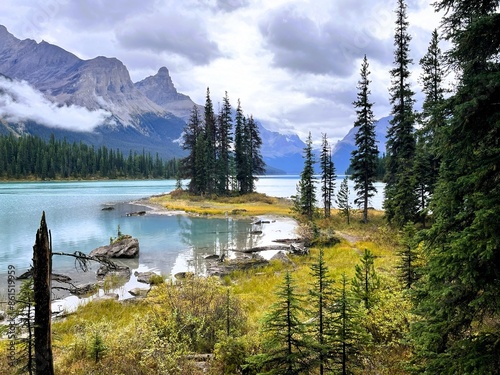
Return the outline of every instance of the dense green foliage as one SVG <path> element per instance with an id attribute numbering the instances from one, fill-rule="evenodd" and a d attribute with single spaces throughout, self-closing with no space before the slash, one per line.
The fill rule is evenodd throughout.
<path id="1" fill-rule="evenodd" d="M 131 151 L 126 157 L 120 150 L 113 150 L 103 146 L 97 149 L 84 143 L 70 143 L 65 140 L 56 140 L 53 135 L 48 142 L 36 136 L 24 136 L 16 138 L 12 135 L 0 137 L 0 178 L 7 179 L 71 179 L 104 178 L 172 178 L 176 176 L 178 169 L 178 161 L 174 159 L 165 162 L 157 155 L 153 157 L 144 151 L 140 154 Z"/>
<path id="2" fill-rule="evenodd" d="M 183 148 L 189 152 L 188 156 L 182 160 L 182 170 L 184 177 L 190 178 L 189 189 L 191 193 L 202 195 L 206 194 L 224 196 L 229 195 L 233 192 L 245 194 L 254 192 L 256 176 L 264 173 L 265 164 L 260 151 L 262 143 L 257 125 L 252 116 L 245 117 L 239 100 L 236 112 L 233 138 L 233 121 L 231 113 L 231 107 L 227 92 L 223 100 L 223 105 L 218 116 L 214 114 L 209 88 L 207 92 L 203 121 L 199 116 L 198 109 L 194 106 L 191 117 L 184 130 L 183 137 L 184 141 Z"/>
<path id="3" fill-rule="evenodd" d="M 425 226 L 427 218 L 429 214 L 429 206 L 430 198 L 433 194 L 438 177 L 440 164 L 435 138 L 439 136 L 439 132 L 445 125 L 444 96 L 445 91 L 442 86 L 442 82 L 446 75 L 442 66 L 443 58 L 439 45 L 438 31 L 434 29 L 427 53 L 419 60 L 423 71 L 421 76 L 421 80 L 425 97 L 422 110 L 419 117 L 419 121 L 422 126 L 417 130 L 416 153 L 414 163 L 414 169 L 415 183 L 418 200 L 418 205 L 417 209 L 421 222 Z"/>
<path id="4" fill-rule="evenodd" d="M 370 81 L 368 77 L 370 73 L 368 69 L 368 61 L 365 54 L 361 69 L 361 77 L 358 83 L 358 89 L 357 100 L 353 103 L 357 114 L 357 119 L 353 125 L 358 128 L 355 137 L 356 150 L 352 151 L 351 164 L 353 170 L 351 178 L 354 180 L 354 186 L 357 197 L 354 203 L 362 208 L 363 212 L 363 220 L 366 224 L 368 220 L 368 212 L 370 200 L 377 191 L 374 185 L 376 179 L 377 171 L 378 149 L 376 144 L 374 118 L 372 110 L 372 104 L 369 100 L 370 91 L 369 86 Z"/>
<path id="5" fill-rule="evenodd" d="M 454 44 L 448 55 L 448 62 L 459 78 L 456 91 L 446 103 L 449 113 L 445 126 L 439 130 L 433 148 L 437 150 L 441 165 L 437 184 L 431 202 L 433 225 L 426 233 L 425 252 L 428 262 L 416 292 L 417 310 L 421 320 L 414 327 L 414 337 L 418 351 L 422 372 L 429 374 L 500 374 L 500 294 L 499 289 L 500 251 L 500 183 L 500 105 L 500 40 L 498 32 L 500 25 L 499 1 L 442 0 L 437 2 L 437 9 L 445 11 L 444 25 L 445 37 Z"/>

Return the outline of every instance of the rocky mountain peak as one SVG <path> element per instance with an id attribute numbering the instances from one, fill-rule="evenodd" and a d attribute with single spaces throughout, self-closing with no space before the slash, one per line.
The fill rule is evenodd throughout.
<path id="1" fill-rule="evenodd" d="M 188 118 L 195 103 L 186 95 L 178 93 L 174 85 L 167 68 L 162 66 L 155 75 L 147 77 L 143 80 L 135 83 L 135 87 L 145 95 L 149 99 L 171 113 L 184 119 Z"/>

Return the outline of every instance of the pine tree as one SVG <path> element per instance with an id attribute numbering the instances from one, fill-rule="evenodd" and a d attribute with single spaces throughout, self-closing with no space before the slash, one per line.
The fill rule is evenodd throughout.
<path id="1" fill-rule="evenodd" d="M 348 224 L 350 224 L 350 209 L 349 196 L 348 177 L 346 176 L 341 183 L 340 188 L 337 194 L 337 204 L 339 211 L 339 215 L 346 218 Z"/>
<path id="2" fill-rule="evenodd" d="M 26 372 L 31 375 L 35 373 L 34 332 L 34 310 L 33 287 L 33 279 L 29 278 L 22 283 L 17 298 L 15 308 L 11 313 L 11 321 L 17 322 L 16 332 L 17 331 L 16 337 L 20 337 L 21 351 L 15 360 L 23 364 L 19 370 L 21 374 Z"/>
<path id="3" fill-rule="evenodd" d="M 238 185 L 238 191 L 244 194 L 246 189 L 244 185 L 245 184 L 246 158 L 245 139 L 246 119 L 243 113 L 240 100 L 238 98 L 238 106 L 236 110 L 235 123 L 235 139 L 234 146 L 236 178 Z"/>
<path id="4" fill-rule="evenodd" d="M 419 199 L 418 210 L 423 226 L 428 215 L 428 207 L 430 199 L 434 191 L 438 176 L 440 163 L 438 155 L 438 142 L 437 138 L 441 129 L 445 126 L 444 89 L 442 86 L 442 81 L 446 75 L 442 65 L 443 58 L 439 45 L 439 39 L 437 30 L 433 30 L 432 37 L 427 52 L 420 61 L 421 66 L 423 71 L 420 78 L 425 96 L 422 111 L 420 114 L 419 121 L 422 126 L 417 132 L 416 154 L 414 168 L 414 174 L 416 181 L 417 195 Z"/>
<path id="5" fill-rule="evenodd" d="M 218 185 L 218 193 L 222 195 L 227 195 L 229 191 L 230 169 L 230 146 L 232 143 L 232 129 L 233 125 L 232 122 L 231 107 L 228 96 L 227 90 L 223 99 L 223 104 L 218 118 L 217 141 L 217 163 Z"/>
<path id="6" fill-rule="evenodd" d="M 388 221 L 400 227 L 415 219 L 417 202 L 412 175 L 413 165 L 413 160 L 415 153 L 415 142 L 414 127 L 415 117 L 413 109 L 414 99 L 414 94 L 410 86 L 410 76 L 409 65 L 413 62 L 409 56 L 409 43 L 411 38 L 407 31 L 408 25 L 406 10 L 406 4 L 404 0 L 398 0 L 398 4 L 395 37 L 394 68 L 390 72 L 392 79 L 392 85 L 390 89 L 390 102 L 392 106 L 392 118 L 388 129 L 386 146 L 387 154 L 387 164 L 384 209 Z"/>
<path id="7" fill-rule="evenodd" d="M 326 134 L 323 135 L 322 147 L 320 157 L 321 179 L 321 188 L 323 201 L 324 211 L 324 216 L 328 218 L 331 214 L 332 198 L 335 187 L 335 181 L 336 177 L 335 172 L 335 167 L 333 162 L 331 153 L 331 149 L 328 142 Z"/>
<path id="8" fill-rule="evenodd" d="M 306 146 L 304 149 L 304 165 L 300 180 L 298 183 L 297 187 L 296 208 L 299 214 L 305 216 L 308 220 L 312 220 L 316 205 L 316 188 L 315 184 L 316 180 L 314 176 L 314 167 L 315 161 L 312 149 L 312 139 L 310 131 L 306 142 Z"/>
<path id="9" fill-rule="evenodd" d="M 246 124 L 247 132 L 246 132 L 248 139 L 248 156 L 249 169 L 248 182 L 249 192 L 255 191 L 255 182 L 258 178 L 256 176 L 265 173 L 265 164 L 260 150 L 262 145 L 262 139 L 261 139 L 257 124 L 253 118 L 253 116 L 251 116 L 247 119 Z"/>
<path id="10" fill-rule="evenodd" d="M 324 250 L 320 249 L 317 262 L 311 265 L 311 274 L 314 280 L 309 291 L 309 313 L 313 319 L 311 325 L 311 330 L 315 339 L 316 357 L 319 364 L 319 374 L 322 375 L 330 368 L 329 363 L 332 359 L 331 344 L 333 339 L 329 336 L 328 323 L 330 317 L 329 308 L 333 303 L 333 285 L 334 281 L 329 274 L 328 268 L 324 259 Z"/>
<path id="11" fill-rule="evenodd" d="M 370 91 L 369 86 L 370 81 L 368 77 L 370 73 L 368 69 L 369 65 L 365 54 L 361 68 L 361 78 L 358 84 L 358 89 L 357 100 L 353 103 L 356 109 L 357 119 L 353 125 L 358 128 L 355 137 L 356 150 L 352 151 L 351 164 L 353 171 L 351 178 L 354 180 L 354 188 L 358 196 L 354 201 L 355 204 L 362 207 L 363 213 L 363 222 L 368 223 L 368 211 L 370 200 L 377 191 L 374 185 L 377 173 L 378 151 L 376 144 L 374 117 L 372 110 L 372 104 L 369 100 Z"/>
<path id="12" fill-rule="evenodd" d="M 217 154 L 216 156 L 217 139 L 216 120 L 212 102 L 210 96 L 210 91 L 207 87 L 204 117 L 205 126 L 204 133 L 205 159 L 204 157 L 205 169 L 205 178 L 206 187 L 201 191 L 210 194 L 215 193 L 217 185 Z"/>
<path id="13" fill-rule="evenodd" d="M 271 307 L 269 312 L 265 315 L 263 326 L 264 338 L 263 347 L 264 353 L 256 359 L 266 372 L 264 374 L 303 374 L 311 366 L 310 361 L 310 353 L 311 343 L 308 341 L 304 324 L 301 320 L 305 312 L 302 307 L 303 302 L 300 295 L 296 291 L 296 286 L 292 278 L 291 274 L 287 271 L 283 282 L 276 294 L 278 299 Z"/>
<path id="14" fill-rule="evenodd" d="M 195 194 L 199 193 L 201 186 L 199 179 L 203 177 L 198 174 L 198 166 L 199 162 L 197 159 L 197 143 L 202 133 L 201 121 L 199 117 L 198 107 L 194 105 L 192 110 L 190 119 L 185 128 L 183 134 L 183 149 L 189 152 L 188 156 L 182 160 L 182 167 L 185 175 L 191 178 L 189 185 L 189 190 Z M 132 155 L 130 152 L 129 159 L 131 162 Z"/>
<path id="15" fill-rule="evenodd" d="M 347 289 L 348 281 L 346 274 L 342 274 L 340 286 L 336 291 L 335 301 L 330 308 L 331 319 L 329 329 L 329 336 L 335 338 L 330 350 L 334 353 L 336 373 L 344 375 L 358 373 L 354 370 L 362 370 L 362 355 L 364 347 L 369 341 L 369 336 L 362 327 L 361 322 L 361 315 L 356 307 L 356 303 Z"/>
<path id="16" fill-rule="evenodd" d="M 416 250 L 418 244 L 416 240 L 416 229 L 413 223 L 408 223 L 403 229 L 401 244 L 402 248 L 399 252 L 400 259 L 399 270 L 400 274 L 399 276 L 405 288 L 410 289 L 419 278 L 420 278 L 419 261 Z"/>
<path id="17" fill-rule="evenodd" d="M 369 249 L 365 249 L 361 260 L 361 264 L 355 266 L 355 276 L 352 282 L 354 295 L 361 301 L 363 302 L 364 306 L 367 310 L 371 309 L 376 301 L 375 292 L 380 286 L 380 280 L 375 270 L 374 263 L 375 258 Z"/>
<path id="18" fill-rule="evenodd" d="M 431 203 L 434 225 L 428 230 L 425 244 L 428 263 L 417 293 L 419 321 L 413 325 L 413 335 L 422 363 L 422 372 L 446 374 L 500 374 L 500 304 L 499 281 L 500 259 L 500 183 L 499 154 L 500 124 L 500 62 L 499 58 L 500 42 L 498 31 L 500 27 L 499 1 L 442 0 L 436 2 L 437 10 L 445 12 L 443 24 L 446 38 L 453 43 L 448 55 L 450 66 L 455 69 L 458 77 L 457 90 L 447 102 L 450 111 L 446 126 L 438 132 L 438 147 L 441 166 L 437 185 Z"/>

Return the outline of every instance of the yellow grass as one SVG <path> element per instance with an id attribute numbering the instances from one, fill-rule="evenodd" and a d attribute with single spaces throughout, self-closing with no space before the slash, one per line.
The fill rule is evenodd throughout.
<path id="1" fill-rule="evenodd" d="M 256 193 L 235 197 L 213 197 L 209 199 L 205 199 L 185 193 L 181 194 L 174 194 L 170 193 L 162 196 L 152 197 L 149 201 L 171 211 L 182 211 L 192 214 L 216 216 L 222 216 L 226 215 L 235 216 L 285 215 L 290 215 L 291 211 L 291 203 L 289 200 L 271 197 L 261 194 Z"/>

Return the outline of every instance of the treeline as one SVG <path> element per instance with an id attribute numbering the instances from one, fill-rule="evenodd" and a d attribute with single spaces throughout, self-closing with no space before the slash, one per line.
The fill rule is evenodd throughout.
<path id="1" fill-rule="evenodd" d="M 220 111 L 217 116 L 214 111 L 209 89 L 207 89 L 203 118 L 201 116 L 196 105 L 193 108 L 190 119 L 185 128 L 183 135 L 184 141 L 183 148 L 189 152 L 188 156 L 181 161 L 183 177 L 190 178 L 189 191 L 194 194 L 202 195 L 207 194 L 228 195 L 234 193 L 242 194 L 254 192 L 255 188 L 256 175 L 263 174 L 265 165 L 260 150 L 262 143 L 257 125 L 252 116 L 245 117 L 239 99 L 234 124 L 233 122 L 231 105 L 226 91 Z"/>
<path id="2" fill-rule="evenodd" d="M 118 149 L 114 150 L 103 146 L 96 148 L 81 142 L 70 143 L 65 140 L 58 140 L 52 135 L 48 142 L 39 137 L 30 135 L 19 137 L 10 135 L 0 137 L 0 179 L 47 179 L 126 178 L 141 179 L 152 178 L 173 178 L 177 176 L 179 161 L 175 159 L 164 161 L 157 154 L 153 157 L 150 153 L 143 152 L 139 153 L 130 151 L 126 156 Z"/>

